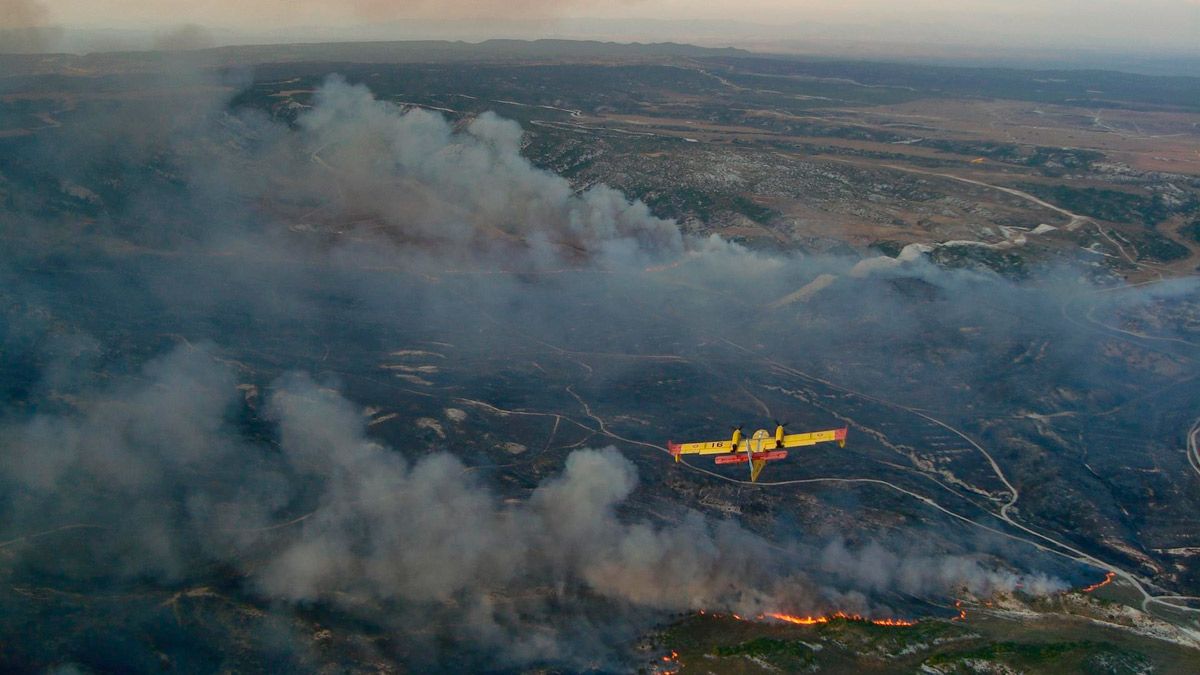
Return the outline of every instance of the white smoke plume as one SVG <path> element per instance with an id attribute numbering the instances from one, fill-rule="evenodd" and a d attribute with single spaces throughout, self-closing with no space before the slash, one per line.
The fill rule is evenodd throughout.
<path id="1" fill-rule="evenodd" d="M 532 166 L 521 154 L 522 129 L 515 123 L 485 112 L 458 130 L 439 114 L 416 108 L 405 111 L 393 104 L 375 99 L 364 85 L 351 85 L 334 75 L 315 94 L 312 108 L 297 119 L 298 134 L 259 133 L 269 138 L 266 148 L 256 144 L 257 172 L 269 178 L 260 195 L 288 216 L 306 219 L 319 226 L 358 223 L 357 235 L 379 235 L 393 244 L 419 246 L 444 258 L 481 262 L 500 259 L 506 266 L 524 269 L 597 261 L 601 264 L 635 263 L 677 256 L 684 250 L 684 241 L 675 223 L 654 217 L 642 202 L 631 202 L 620 193 L 600 184 L 577 194 L 564 178 Z M 320 204 L 320 209 L 290 210 L 289 199 L 300 205 Z"/>
<path id="2" fill-rule="evenodd" d="M 912 594 L 945 593 L 964 586 L 979 594 L 1012 589 L 1022 583 L 1035 593 L 1058 589 L 1058 583 L 991 569 L 976 560 L 952 556 L 901 556 L 875 544 L 854 553 L 837 541 L 818 551 L 797 541 L 772 544 L 729 521 L 712 522 L 694 512 L 681 512 L 677 523 L 628 522 L 618 512 L 639 484 L 632 464 L 613 448 L 573 451 L 559 476 L 545 480 L 525 500 L 503 502 L 449 453 L 435 453 L 413 462 L 367 437 L 361 411 L 336 392 L 296 373 L 277 381 L 267 407 L 278 432 L 278 450 L 242 440 L 230 422 L 240 404 L 233 377 L 205 351 L 181 348 L 147 365 L 140 382 L 97 393 L 76 415 L 42 416 L 0 428 L 0 451 L 6 495 L 23 495 L 6 505 L 7 521 L 30 531 L 77 523 L 82 549 L 66 555 L 43 550 L 32 541 L 17 549 L 20 563 L 37 568 L 173 580 L 185 579 L 214 564 L 241 570 L 256 595 L 294 603 L 323 602 L 352 612 L 363 603 L 398 603 L 399 607 L 459 608 L 449 613 L 467 637 L 519 662 L 531 619 L 541 635 L 540 653 L 567 656 L 579 644 L 552 626 L 581 619 L 586 598 L 635 611 L 707 609 L 753 614 L 783 609 L 822 612 L 855 597 L 854 611 L 870 611 L 869 594 L 896 589 Z M 541 599 L 523 604 L 518 619 L 510 599 L 532 595 Z"/>

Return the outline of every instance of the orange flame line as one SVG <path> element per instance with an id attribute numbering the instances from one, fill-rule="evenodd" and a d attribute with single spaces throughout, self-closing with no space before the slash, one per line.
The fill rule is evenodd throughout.
<path id="1" fill-rule="evenodd" d="M 1085 593 L 1089 593 L 1109 584 L 1115 579 L 1116 573 L 1112 571 L 1108 571 L 1106 574 L 1105 579 L 1094 584 L 1081 589 L 1081 592 Z"/>
<path id="2" fill-rule="evenodd" d="M 900 619 L 896 618 L 885 618 L 883 619 L 868 619 L 868 621 L 874 625 L 888 627 L 909 627 L 917 625 L 917 621 L 915 620 Z"/>
<path id="3" fill-rule="evenodd" d="M 868 623 L 881 626 L 898 627 L 914 626 L 918 621 L 894 618 L 869 619 L 861 615 L 838 611 L 827 615 L 816 615 L 800 616 L 781 613 L 769 613 L 761 614 L 753 619 L 748 619 L 732 612 L 729 616 L 740 621 L 762 621 L 769 618 L 798 625 L 815 625 L 828 623 L 838 619 Z M 697 612 L 702 616 L 710 616 L 719 619 L 724 615 L 718 613 L 710 613 L 702 609 Z"/>
<path id="4" fill-rule="evenodd" d="M 851 621 L 866 622 L 881 626 L 902 627 L 916 625 L 916 621 L 895 618 L 869 619 L 857 614 L 849 614 L 839 611 L 830 615 L 810 616 L 798 616 L 779 613 L 769 613 L 764 616 L 790 623 L 800 625 L 811 625 L 824 624 L 836 619 L 842 619 Z"/>

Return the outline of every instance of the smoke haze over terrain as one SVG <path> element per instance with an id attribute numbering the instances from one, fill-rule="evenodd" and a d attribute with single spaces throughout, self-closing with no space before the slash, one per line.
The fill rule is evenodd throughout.
<path id="1" fill-rule="evenodd" d="M 1057 315 L 1064 297 L 1091 289 L 1074 270 L 1046 271 L 1027 287 L 986 273 L 941 270 L 922 258 L 854 275 L 857 259 L 754 252 L 716 238 L 695 238 L 603 184 L 581 191 L 522 157 L 522 128 L 491 113 L 456 126 L 438 114 L 376 100 L 367 88 L 330 77 L 293 127 L 227 103 L 242 77 L 173 73 L 179 92 L 154 109 L 85 107 L 60 136 L 32 139 L 14 163 L 41 181 L 59 181 L 54 203 L 8 202 L 0 274 L 8 306 L 0 334 L 7 387 L 0 431 L 0 514 L 5 552 L 23 574 L 114 585 L 147 580 L 173 587 L 227 569 L 251 595 L 286 606 L 328 605 L 353 616 L 384 607 L 402 630 L 432 625 L 430 663 L 445 667 L 436 641 L 473 645 L 509 664 L 554 663 L 580 668 L 610 659 L 615 648 L 666 612 L 703 608 L 742 612 L 890 611 L 874 597 L 888 590 L 919 596 L 966 590 L 982 595 L 1023 585 L 1032 594 L 1062 589 L 1061 569 L 1042 570 L 1047 557 L 1000 541 L 964 541 L 965 551 L 790 533 L 773 538 L 681 508 L 663 517 L 625 516 L 639 498 L 639 476 L 629 448 L 578 449 L 566 454 L 559 471 L 511 499 L 474 474 L 453 447 L 390 448 L 368 434 L 362 406 L 341 393 L 338 377 L 277 360 L 270 380 L 250 390 L 242 359 L 288 334 L 312 351 L 367 349 L 381 336 L 412 333 L 497 363 L 528 356 L 529 344 L 557 350 L 654 351 L 661 335 L 748 337 L 779 353 L 833 361 L 852 343 L 860 362 L 896 369 L 896 385 L 932 376 L 978 386 L 978 397 L 1010 400 L 1009 377 L 1024 391 L 1059 381 L 1105 383 L 1110 374 L 1088 366 L 1094 346 Z M 1053 355 L 1033 369 L 999 372 L 958 325 L 970 326 L 992 344 L 1055 343 Z M 832 277 L 804 306 L 779 310 L 765 323 L 762 309 L 822 274 Z M 939 339 L 936 363 L 893 362 L 895 349 Z M 79 536 L 65 551 L 43 546 L 31 535 L 79 525 Z M 596 374 L 617 383 L 638 365 Z M 794 329 L 801 312 L 814 317 L 802 332 Z M 1120 396 L 1117 384 L 1094 395 Z"/>
<path id="2" fill-rule="evenodd" d="M 1060 580 L 996 571 L 974 557 L 893 552 L 875 543 L 856 551 L 837 541 L 823 547 L 792 541 L 769 543 L 729 521 L 712 522 L 691 511 L 673 525 L 621 521 L 616 512 L 638 482 L 633 466 L 613 449 L 576 451 L 568 455 L 562 475 L 545 481 L 520 503 L 501 504 L 451 453 L 432 454 L 411 464 L 400 454 L 366 438 L 361 412 L 347 400 L 303 374 L 289 374 L 274 384 L 267 415 L 277 426 L 278 452 L 247 444 L 228 423 L 238 403 L 233 374 L 205 349 L 179 349 L 147 364 L 138 384 L 81 393 L 78 415 L 41 415 L 3 428 L 5 516 L 9 526 L 30 533 L 83 524 L 78 543 L 68 549 L 17 548 L 17 561 L 26 571 L 79 581 L 153 579 L 166 584 L 185 582 L 213 566 L 241 566 L 248 585 L 263 597 L 297 603 L 324 602 L 353 613 L 383 601 L 400 614 L 397 626 L 451 622 L 457 641 L 500 654 L 508 663 L 555 662 L 577 666 L 605 656 L 605 638 L 584 626 L 588 603 L 608 603 L 609 630 L 626 639 L 622 615 L 649 610 L 722 609 L 750 615 L 782 608 L 818 612 L 834 608 L 871 613 L 881 611 L 868 597 L 889 588 L 916 595 L 961 588 L 983 595 L 1024 585 L 1028 593 L 1061 590 Z"/>

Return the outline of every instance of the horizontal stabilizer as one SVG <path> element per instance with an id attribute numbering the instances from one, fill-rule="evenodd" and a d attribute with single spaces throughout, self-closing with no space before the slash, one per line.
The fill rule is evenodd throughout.
<path id="1" fill-rule="evenodd" d="M 788 455 L 787 451 L 780 450 L 775 451 L 755 453 L 752 455 L 746 454 L 726 455 L 715 457 L 715 463 L 720 465 L 729 464 L 738 464 L 747 462 L 752 459 L 756 461 L 772 461 L 785 459 Z"/>

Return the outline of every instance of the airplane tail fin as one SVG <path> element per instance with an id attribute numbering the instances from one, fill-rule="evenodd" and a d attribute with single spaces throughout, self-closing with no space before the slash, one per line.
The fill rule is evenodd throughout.
<path id="1" fill-rule="evenodd" d="M 751 481 L 752 483 L 756 482 L 759 475 L 767 463 L 767 459 L 758 459 L 751 462 Z"/>
<path id="2" fill-rule="evenodd" d="M 667 443 L 667 447 L 670 452 L 674 457 L 676 462 L 681 462 L 681 451 L 682 447 L 680 444 L 676 444 L 669 440 Z"/>

